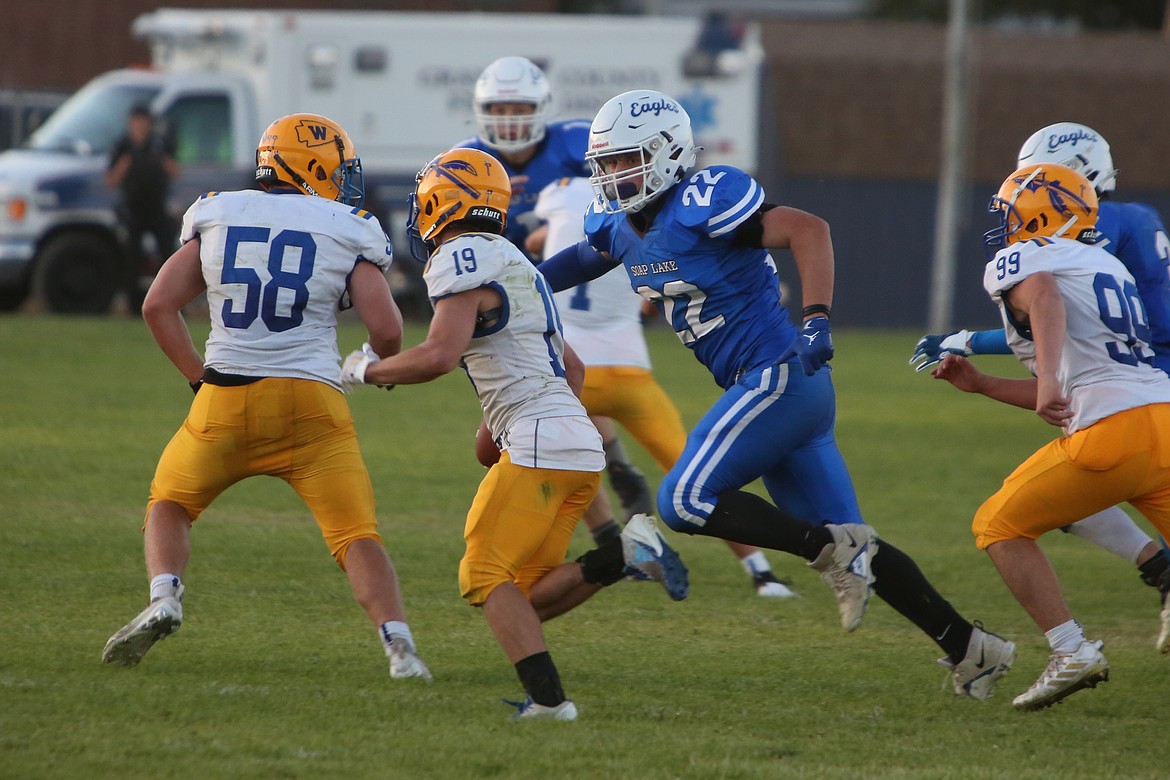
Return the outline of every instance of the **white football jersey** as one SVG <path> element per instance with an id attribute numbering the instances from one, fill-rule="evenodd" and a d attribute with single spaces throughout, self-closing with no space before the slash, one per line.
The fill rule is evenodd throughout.
<path id="1" fill-rule="evenodd" d="M 1150 363 L 1149 324 L 1132 274 L 1105 249 L 1068 239 L 1034 239 L 1001 249 L 985 268 L 984 287 L 1000 307 L 1010 347 L 1025 366 L 1035 374 L 1035 346 L 1029 333 L 1021 333 L 1003 300 L 1004 293 L 1032 274 L 1045 271 L 1053 275 L 1064 302 L 1066 314 L 1066 334 L 1057 374 L 1064 395 L 1071 397 L 1073 416 L 1067 429 L 1070 434 L 1114 413 L 1148 404 L 1170 402 L 1170 378 Z"/>
<path id="2" fill-rule="evenodd" d="M 542 276 L 518 249 L 499 235 L 467 232 L 443 243 L 433 252 L 423 274 L 431 301 L 486 286 L 497 290 L 504 299 L 497 320 L 477 328 L 462 361 L 480 399 L 485 421 L 515 465 L 567 470 L 600 471 L 605 467 L 601 438 L 564 377 L 564 343 L 556 305 Z"/>
<path id="3" fill-rule="evenodd" d="M 199 236 L 201 260 L 212 326 L 206 347 L 205 365 L 221 372 L 249 376 L 301 378 L 320 381 L 340 389 L 340 360 L 336 337 L 336 315 L 349 278 L 358 260 L 373 262 L 384 272 L 392 263 L 391 246 L 378 220 L 368 212 L 322 198 L 290 193 L 270 193 L 257 190 L 209 193 L 194 202 L 184 216 L 180 238 L 184 242 Z"/>
<path id="4" fill-rule="evenodd" d="M 555 294 L 564 327 L 565 339 L 587 366 L 632 366 L 650 370 L 651 366 L 641 322 L 642 298 L 633 291 L 625 268 L 619 265 L 599 278 Z M 534 212 L 549 225 L 543 255 L 547 257 L 584 239 L 583 216 L 596 195 L 587 178 L 562 178 L 545 187 L 539 195 Z"/>

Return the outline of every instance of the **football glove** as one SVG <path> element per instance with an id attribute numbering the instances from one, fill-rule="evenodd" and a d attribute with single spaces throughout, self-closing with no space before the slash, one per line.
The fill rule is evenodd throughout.
<path id="1" fill-rule="evenodd" d="M 374 362 L 377 356 L 373 357 L 364 350 L 356 350 L 350 353 L 343 362 L 341 369 L 341 383 L 344 391 L 348 393 L 358 386 L 365 384 L 365 373 L 370 363 Z"/>
<path id="2" fill-rule="evenodd" d="M 964 329 L 953 333 L 938 335 L 927 334 L 917 342 L 915 350 L 911 358 L 908 362 L 917 372 L 921 372 L 941 361 L 944 355 L 951 354 L 968 357 L 973 354 L 969 346 L 969 341 L 973 332 Z"/>
<path id="3" fill-rule="evenodd" d="M 828 317 L 818 316 L 805 321 L 792 347 L 781 357 L 780 362 L 784 362 L 794 355 L 798 357 L 806 375 L 811 376 L 834 357 L 834 349 L 831 338 L 831 329 Z"/>
<path id="4" fill-rule="evenodd" d="M 365 384 L 365 371 L 371 363 L 382 359 L 373 349 L 367 341 L 360 351 L 356 350 L 349 355 L 343 363 L 341 373 L 341 382 L 345 392 L 352 392 L 353 388 L 361 384 Z M 392 390 L 396 385 L 375 385 L 387 390 Z"/>

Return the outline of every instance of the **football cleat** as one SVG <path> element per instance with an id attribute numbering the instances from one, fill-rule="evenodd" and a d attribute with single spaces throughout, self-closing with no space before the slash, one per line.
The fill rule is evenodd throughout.
<path id="1" fill-rule="evenodd" d="M 129 623 L 113 635 L 106 644 L 102 654 L 102 662 L 129 667 L 136 666 L 155 643 L 178 631 L 182 623 L 181 589 L 177 595 L 162 597 L 153 601 Z"/>
<path id="2" fill-rule="evenodd" d="M 939 664 L 951 670 L 950 676 L 956 695 L 977 700 L 985 700 L 991 697 L 994 684 L 1009 671 L 1016 655 L 1015 644 L 986 630 L 976 620 L 966 653 L 959 663 L 955 664 L 945 657 L 939 660 Z"/>
<path id="3" fill-rule="evenodd" d="M 1054 705 L 1076 692 L 1085 688 L 1093 688 L 1109 679 L 1109 664 L 1100 650 L 1104 642 L 1084 640 L 1075 650 L 1070 652 L 1055 652 L 1051 654 L 1048 665 L 1036 682 L 1026 692 L 1013 699 L 1013 706 L 1023 711 L 1034 711 Z"/>
<path id="4" fill-rule="evenodd" d="M 398 635 L 391 635 L 392 639 L 388 653 L 390 673 L 392 679 L 421 678 L 429 682 L 434 680 L 428 668 L 419 656 L 412 642 L 405 637 Z"/>
<path id="5" fill-rule="evenodd" d="M 632 517 L 621 533 L 623 556 L 626 565 L 625 574 L 639 580 L 648 580 L 661 583 L 672 600 L 680 601 L 686 598 L 689 588 L 687 568 L 656 527 L 653 518 L 645 514 L 639 514 Z"/>
<path id="6" fill-rule="evenodd" d="M 791 587 L 791 581 L 777 578 L 773 572 L 769 571 L 760 572 L 753 575 L 753 584 L 758 596 L 764 598 L 791 598 L 799 596 Z"/>
<path id="7" fill-rule="evenodd" d="M 577 719 L 578 711 L 572 700 L 566 700 L 555 706 L 538 705 L 529 697 L 522 701 L 514 701 L 503 698 L 504 702 L 517 708 L 516 712 L 510 717 L 514 720 L 523 719 L 545 719 L 567 721 L 573 721 Z"/>
<path id="8" fill-rule="evenodd" d="M 821 573 L 821 577 L 834 591 L 840 613 L 842 626 L 848 631 L 854 631 L 860 624 L 872 594 L 875 580 L 872 570 L 872 558 L 877 553 L 878 541 L 876 532 L 867 525 L 861 524 L 829 525 L 825 526 L 835 540 L 823 548 L 817 558 L 807 565 Z"/>

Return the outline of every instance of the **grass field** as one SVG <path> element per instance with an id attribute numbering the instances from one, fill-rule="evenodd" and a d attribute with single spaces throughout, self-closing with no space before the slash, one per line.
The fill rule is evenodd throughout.
<path id="1" fill-rule="evenodd" d="M 841 331 L 834 363 L 839 399 L 838 435 L 870 523 L 910 554 L 961 612 L 1019 643 L 1017 664 L 989 702 L 959 700 L 945 689 L 936 645 L 877 600 L 857 633 L 841 632 L 831 593 L 801 561 L 775 552 L 769 557 L 804 597 L 780 603 L 756 599 L 742 570 L 719 542 L 671 535 L 691 570 L 692 596 L 677 605 L 653 584 L 620 583 L 546 628 L 549 644 L 582 717 L 575 723 L 513 723 L 499 698 L 521 695 L 516 677 L 478 613 L 461 603 L 456 584 L 463 518 L 482 472 L 472 453 L 478 406 L 462 375 L 387 393 L 368 388 L 350 397 L 378 498 L 383 535 L 399 570 L 414 632 L 436 682 L 390 681 L 378 641 L 294 493 L 278 480 L 257 479 L 229 490 L 195 526 L 183 631 L 154 648 L 138 669 L 105 668 L 98 659 L 106 638 L 141 608 L 147 595 L 138 525 L 156 458 L 185 413 L 191 394 L 138 320 L 0 316 L 0 778 L 29 778 L 1152 778 L 1170 775 L 1164 712 L 1170 689 L 1170 658 L 1154 652 L 1158 601 L 1129 565 L 1068 536 L 1044 541 L 1089 637 L 1104 639 L 1114 680 L 1046 712 L 1019 714 L 1009 704 L 1043 670 L 1048 647 L 972 541 L 969 518 L 1015 464 L 1054 434 L 1033 415 L 961 393 L 910 370 L 905 363 L 919 333 Z M 667 331 L 649 332 L 658 377 L 692 423 L 717 395 L 704 371 Z M 359 346 L 362 332 L 346 324 L 342 347 Z M 1009 358 L 988 358 L 992 370 L 1016 370 Z M 640 450 L 630 447 L 648 474 L 658 473 Z M 589 546 L 582 528 L 570 555 Z M 423 329 L 412 327 L 406 342 L 417 343 Z"/>

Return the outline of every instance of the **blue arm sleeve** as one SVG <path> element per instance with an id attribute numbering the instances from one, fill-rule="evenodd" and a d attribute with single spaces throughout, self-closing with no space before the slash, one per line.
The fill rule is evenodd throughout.
<path id="1" fill-rule="evenodd" d="M 560 251 L 540 263 L 538 268 L 554 292 L 558 292 L 597 278 L 618 265 L 619 261 L 594 249 L 587 241 L 583 241 Z"/>
<path id="2" fill-rule="evenodd" d="M 1005 331 L 1002 329 L 991 331 L 977 331 L 972 333 L 969 342 L 973 354 L 1013 354 L 1007 344 Z"/>

